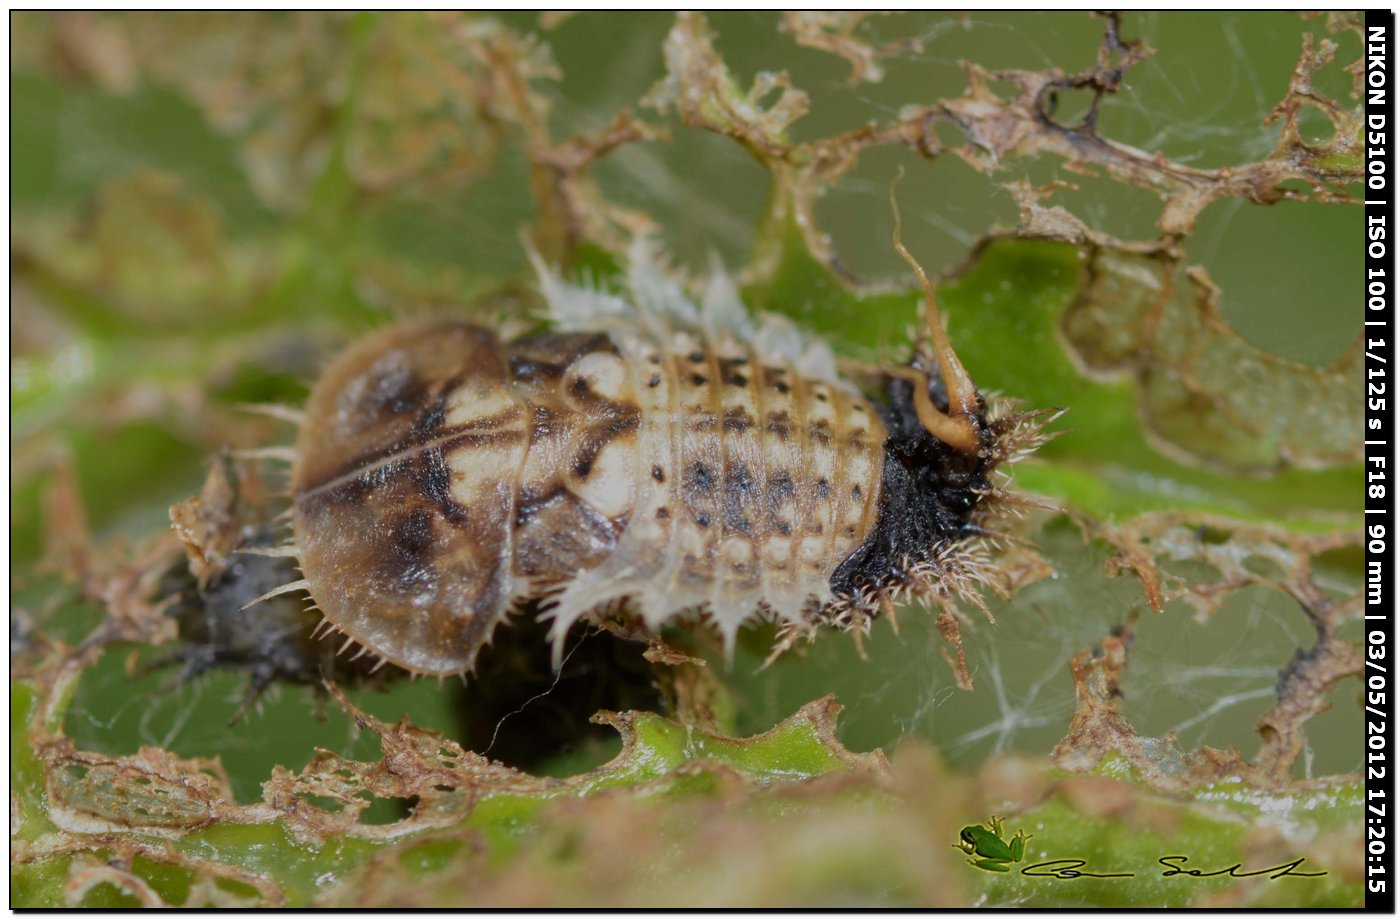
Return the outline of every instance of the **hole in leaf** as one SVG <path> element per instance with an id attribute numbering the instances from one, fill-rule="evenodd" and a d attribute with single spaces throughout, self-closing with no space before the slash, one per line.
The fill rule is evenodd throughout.
<path id="1" fill-rule="evenodd" d="M 418 796 L 398 797 L 382 797 L 373 795 L 369 792 L 359 792 L 356 797 L 370 801 L 369 805 L 359 814 L 359 822 L 368 825 L 383 825 L 396 823 L 411 816 L 419 801 Z"/>
<path id="2" fill-rule="evenodd" d="M 143 907 L 142 901 L 126 890 L 115 884 L 108 882 L 103 882 L 95 885 L 87 891 L 79 902 L 80 906 L 86 908 L 115 909 L 131 909 Z"/>
<path id="3" fill-rule="evenodd" d="M 1090 89 L 1062 88 L 1047 93 L 1042 97 L 1041 110 L 1044 117 L 1058 127 L 1068 130 L 1077 130 L 1082 127 L 1093 110 L 1095 101 L 1095 92 Z"/>
<path id="4" fill-rule="evenodd" d="M 1198 536 L 1201 542 L 1206 545 L 1223 545 L 1229 542 L 1231 538 L 1231 533 L 1227 530 L 1207 525 L 1202 525 L 1198 530 Z"/>
<path id="5" fill-rule="evenodd" d="M 1297 124 L 1299 135 L 1304 142 L 1312 146 L 1322 146 L 1331 141 L 1336 135 L 1336 126 L 1322 110 L 1310 105 L 1305 105 L 1299 110 Z"/>
<path id="6" fill-rule="evenodd" d="M 193 872 L 186 868 L 152 860 L 143 856 L 136 856 L 132 862 L 132 872 L 143 879 L 169 903 L 184 904 L 189 895 L 189 890 L 194 877 Z"/>
<path id="7" fill-rule="evenodd" d="M 306 793 L 302 793 L 295 796 L 306 801 L 316 808 L 334 813 L 338 813 L 344 809 L 344 804 L 340 801 L 333 798 Z"/>
<path id="8" fill-rule="evenodd" d="M 458 692 L 458 707 L 463 720 L 462 745 L 501 763 L 537 773 L 549 764 L 548 773 L 558 775 L 560 760 L 582 772 L 608 759 L 597 759 L 598 745 L 612 744 L 618 738 L 615 729 L 588 721 L 596 711 L 661 711 L 664 702 L 653 681 L 651 666 L 643 656 L 645 645 L 579 625 L 566 636 L 563 666 L 556 674 L 552 664 L 548 626 L 527 610 L 496 634 L 491 645 L 479 657 L 476 673 Z"/>

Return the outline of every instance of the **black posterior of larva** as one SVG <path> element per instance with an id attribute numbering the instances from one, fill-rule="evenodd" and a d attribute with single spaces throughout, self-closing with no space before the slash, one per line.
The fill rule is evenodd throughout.
<path id="1" fill-rule="evenodd" d="M 887 430 L 876 523 L 860 547 L 841 563 L 831 577 L 833 594 L 854 600 L 866 595 L 898 590 L 910 582 L 910 566 L 926 559 L 932 547 L 949 545 L 978 535 L 980 528 L 973 522 L 981 501 L 991 492 L 988 476 L 995 464 L 990 433 L 983 436 L 984 445 L 971 452 L 957 451 L 929 433 L 919 420 L 912 399 L 914 381 L 890 377 L 883 399 L 875 401 Z M 946 409 L 946 395 L 941 400 Z"/>

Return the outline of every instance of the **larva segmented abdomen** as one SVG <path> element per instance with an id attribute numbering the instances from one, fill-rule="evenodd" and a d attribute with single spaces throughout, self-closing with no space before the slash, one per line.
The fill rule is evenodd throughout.
<path id="1" fill-rule="evenodd" d="M 789 361 L 732 339 L 712 341 L 696 331 L 670 330 L 669 334 L 616 333 L 617 352 L 585 358 L 602 371 L 598 380 L 619 380 L 620 389 L 606 394 L 620 405 L 638 408 L 636 440 L 617 446 L 620 465 L 632 462 L 631 516 L 610 558 L 565 585 L 555 616 L 564 625 L 610 598 L 633 597 L 638 612 L 652 627 L 686 610 L 704 607 L 728 638 L 762 604 L 778 616 L 797 622 L 804 608 L 828 600 L 830 574 L 861 543 L 874 520 L 884 429 L 865 400 L 833 382 L 806 378 Z"/>
<path id="2" fill-rule="evenodd" d="M 809 379 L 785 359 L 729 338 L 712 341 L 700 331 L 666 325 L 607 333 L 544 334 L 504 343 L 490 330 L 457 321 L 394 327 L 365 340 L 336 362 L 313 391 L 293 468 L 294 524 L 301 565 L 313 597 L 333 627 L 402 667 L 427 674 L 465 671 L 516 600 L 557 592 L 557 633 L 601 604 L 627 597 L 652 627 L 683 612 L 706 609 L 728 639 L 761 604 L 778 616 L 797 622 L 804 608 L 830 599 L 830 574 L 862 542 L 875 517 L 884 429 L 866 401 L 832 380 Z"/>

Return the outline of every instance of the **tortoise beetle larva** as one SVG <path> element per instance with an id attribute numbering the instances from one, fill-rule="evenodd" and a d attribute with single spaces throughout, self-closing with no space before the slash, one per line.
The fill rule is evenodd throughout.
<path id="1" fill-rule="evenodd" d="M 270 592 L 306 590 L 325 617 L 325 627 L 383 660 L 418 674 L 465 673 L 514 607 L 544 597 L 557 666 L 562 639 L 572 624 L 624 602 L 652 632 L 679 616 L 704 616 L 730 647 L 741 624 L 758 615 L 778 621 L 787 642 L 823 623 L 861 632 L 897 598 L 975 594 L 975 548 L 1005 494 L 991 479 L 995 467 L 1038 443 L 1040 427 L 1028 413 L 993 418 L 942 329 L 931 285 L 896 237 L 896 246 L 923 281 L 931 351 L 903 367 L 840 373 L 834 353 L 779 317 L 751 318 L 727 277 L 717 272 L 698 303 L 662 269 L 643 241 L 632 248 L 624 293 L 567 284 L 535 257 L 552 328 L 507 339 L 494 329 L 451 318 L 412 322 L 382 329 L 352 346 L 328 368 L 311 392 L 291 460 L 293 542 L 275 551 L 296 557 L 304 578 Z"/>

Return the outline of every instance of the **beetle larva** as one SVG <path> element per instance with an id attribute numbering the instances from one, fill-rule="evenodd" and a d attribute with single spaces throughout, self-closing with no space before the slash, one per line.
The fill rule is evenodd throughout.
<path id="1" fill-rule="evenodd" d="M 388 662 L 422 674 L 464 673 L 517 603 L 548 596 L 556 648 L 570 624 L 624 600 L 652 631 L 682 614 L 706 617 L 731 647 L 738 628 L 756 614 L 802 630 L 823 622 L 861 627 L 896 595 L 958 591 L 955 549 L 977 535 L 998 491 L 988 477 L 994 467 L 1034 437 L 1024 414 L 989 422 L 983 401 L 949 346 L 925 279 L 933 353 L 908 367 L 862 373 L 869 396 L 840 373 L 833 353 L 776 316 L 754 321 L 723 274 L 715 277 L 698 303 L 638 244 L 621 294 L 567 284 L 538 263 L 552 329 L 507 340 L 493 329 L 457 320 L 420 321 L 386 328 L 357 343 L 333 363 L 313 389 L 299 433 L 292 470 L 294 549 L 305 579 L 286 589 L 307 589 L 332 628 Z"/>

